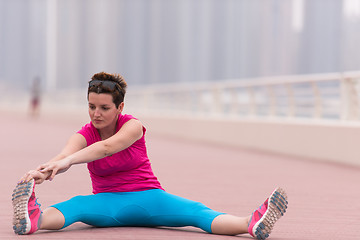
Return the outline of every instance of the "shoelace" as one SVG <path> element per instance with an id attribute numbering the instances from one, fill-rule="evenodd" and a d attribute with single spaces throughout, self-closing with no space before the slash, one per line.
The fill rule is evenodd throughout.
<path id="1" fill-rule="evenodd" d="M 37 202 L 38 198 L 36 198 L 35 201 L 35 206 L 39 206 L 39 208 L 42 207 L 40 206 L 42 205 Z"/>
<path id="2" fill-rule="evenodd" d="M 38 199 L 37 197 L 36 199 L 34 195 L 32 196 L 31 196 L 30 200 L 31 200 L 35 198 L 35 203 L 34 206 L 36 206 L 34 207 L 39 206 L 40 209 L 41 205 L 41 204 L 38 203 Z"/>

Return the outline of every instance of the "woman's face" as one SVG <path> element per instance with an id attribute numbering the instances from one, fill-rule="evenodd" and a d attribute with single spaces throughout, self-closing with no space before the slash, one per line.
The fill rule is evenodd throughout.
<path id="1" fill-rule="evenodd" d="M 117 120 L 118 115 L 120 114 L 123 108 L 124 104 L 125 103 L 121 103 L 117 109 L 116 106 L 113 102 L 112 96 L 111 94 L 103 93 L 98 94 L 90 91 L 88 99 L 89 107 L 89 115 L 92 122 L 95 128 L 100 129 L 115 125 Z"/>

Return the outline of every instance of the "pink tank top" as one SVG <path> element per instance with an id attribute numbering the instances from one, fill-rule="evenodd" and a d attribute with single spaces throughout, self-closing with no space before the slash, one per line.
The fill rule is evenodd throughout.
<path id="1" fill-rule="evenodd" d="M 145 140 L 145 134 L 146 130 L 143 126 L 143 137 L 126 149 L 107 157 L 93 161 L 87 164 L 92 182 L 93 192 L 94 194 L 104 192 L 129 192 L 153 189 L 163 189 L 160 184 L 157 178 L 153 173 L 149 159 L 148 159 Z M 77 132 L 85 137 L 88 146 L 96 142 L 101 141 L 100 135 L 91 122 L 82 127 L 82 129 Z M 132 116 L 124 114 L 126 115 L 120 115 L 117 123 L 116 132 L 128 121 L 131 119 L 137 119 Z"/>

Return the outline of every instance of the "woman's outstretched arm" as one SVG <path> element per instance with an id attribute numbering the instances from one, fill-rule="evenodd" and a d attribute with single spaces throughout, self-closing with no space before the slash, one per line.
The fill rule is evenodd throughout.
<path id="1" fill-rule="evenodd" d="M 132 145 L 135 141 L 139 140 L 143 135 L 143 127 L 141 123 L 137 120 L 131 119 L 123 125 L 121 129 L 115 134 L 109 138 L 105 140 L 97 142 L 57 161 L 52 161 L 39 166 L 40 172 L 51 172 L 51 174 L 47 179 L 52 180 L 58 172 L 60 173 L 65 171 L 73 165 L 76 164 L 87 163 L 106 157 L 123 150 L 127 148 Z"/>
<path id="2" fill-rule="evenodd" d="M 80 134 L 76 133 L 70 137 L 67 143 L 61 152 L 49 161 L 49 163 L 51 162 L 55 162 L 59 161 L 76 152 L 86 147 L 87 145 L 86 139 Z M 42 182 L 50 177 L 52 172 L 50 171 L 41 171 L 41 164 L 39 167 L 34 170 L 31 170 L 24 175 L 19 181 L 20 182 L 27 182 L 33 179 L 35 180 L 36 184 L 41 184 Z"/>

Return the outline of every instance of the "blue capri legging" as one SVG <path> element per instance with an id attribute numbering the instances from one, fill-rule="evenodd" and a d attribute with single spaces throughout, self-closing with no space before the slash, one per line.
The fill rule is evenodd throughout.
<path id="1" fill-rule="evenodd" d="M 200 228 L 207 232 L 211 233 L 211 225 L 214 218 L 224 213 L 217 212 L 212 210 L 201 203 L 197 202 L 173 195 L 159 189 L 154 189 L 145 191 L 133 192 L 98 193 L 94 195 L 80 196 L 73 197 L 69 200 L 52 206 L 60 211 L 65 216 L 65 221 L 64 228 L 76 222 L 82 222 L 93 226 L 100 227 L 133 226 L 147 226 L 151 227 L 160 226 L 175 227 L 192 226 Z"/>

